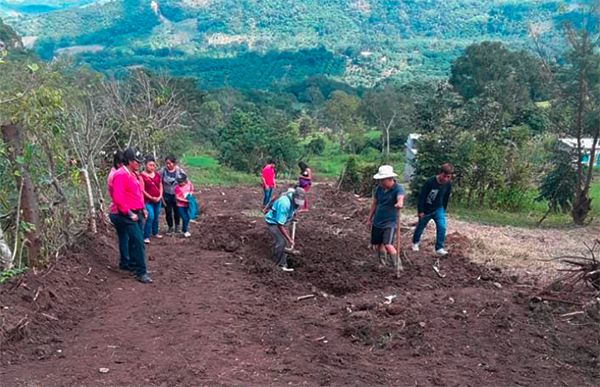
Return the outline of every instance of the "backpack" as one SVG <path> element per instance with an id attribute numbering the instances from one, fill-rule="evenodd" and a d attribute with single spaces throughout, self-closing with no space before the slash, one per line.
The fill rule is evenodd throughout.
<path id="1" fill-rule="evenodd" d="M 197 202 L 193 195 L 192 194 L 188 194 L 187 193 L 186 198 L 188 201 L 188 207 L 187 209 L 190 219 L 196 219 L 196 218 L 198 214 L 198 209 Z"/>

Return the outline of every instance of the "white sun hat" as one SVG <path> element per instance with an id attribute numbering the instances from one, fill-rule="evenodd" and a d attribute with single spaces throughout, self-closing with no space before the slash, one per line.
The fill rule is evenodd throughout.
<path id="1" fill-rule="evenodd" d="M 383 165 L 379 167 L 378 172 L 377 174 L 372 177 L 376 180 L 379 180 L 388 178 L 397 177 L 398 175 L 393 171 L 393 167 L 389 165 Z"/>

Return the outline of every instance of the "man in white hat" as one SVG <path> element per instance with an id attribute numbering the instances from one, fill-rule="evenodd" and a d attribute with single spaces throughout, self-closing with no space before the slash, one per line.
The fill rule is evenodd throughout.
<path id="1" fill-rule="evenodd" d="M 373 199 L 367 223 L 371 225 L 371 243 L 381 264 L 384 265 L 388 264 L 393 266 L 396 261 L 398 253 L 393 245 L 393 240 L 396 229 L 399 225 L 399 219 L 397 219 L 397 214 L 399 209 L 403 208 L 404 198 L 404 190 L 402 186 L 396 182 L 394 178 L 398 175 L 393 171 L 393 167 L 389 165 L 382 165 L 374 177 L 379 183 L 373 194 Z M 387 251 L 388 261 L 385 261 L 385 255 Z"/>

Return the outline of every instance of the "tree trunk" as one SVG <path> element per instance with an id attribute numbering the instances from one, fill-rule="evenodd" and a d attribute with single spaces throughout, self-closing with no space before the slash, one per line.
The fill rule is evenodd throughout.
<path id="1" fill-rule="evenodd" d="M 22 212 L 24 221 L 31 225 L 25 233 L 25 241 L 24 245 L 27 246 L 27 267 L 37 267 L 41 253 L 42 241 L 40 235 L 40 224 L 38 202 L 34 186 L 30 177 L 27 165 L 23 165 L 19 166 L 17 162 L 17 156 L 21 155 L 23 151 L 21 139 L 17 125 L 11 124 L 1 125 L 3 141 L 8 145 L 9 149 L 7 153 L 9 160 L 14 168 L 19 170 L 21 176 L 15 176 L 17 188 L 22 186 L 21 201 Z"/>
<path id="2" fill-rule="evenodd" d="M 89 215 L 88 224 L 88 229 L 93 233 L 97 233 L 96 213 L 94 203 L 94 199 L 90 177 L 86 166 L 80 170 L 83 174 L 85 180 L 88 199 L 88 217 Z"/>
<path id="3" fill-rule="evenodd" d="M 0 269 L 5 270 L 10 270 L 13 266 L 13 258 L 11 250 L 6 241 L 3 232 L 2 227 L 0 227 Z"/>
<path id="4" fill-rule="evenodd" d="M 583 225 L 591 209 L 591 202 L 592 200 L 589 196 L 589 191 L 593 178 L 594 161 L 596 157 L 596 148 L 598 140 L 600 137 L 600 126 L 594 135 L 592 146 L 589 157 L 589 164 L 583 182 L 583 187 L 578 189 L 573 203 L 573 207 L 571 212 L 574 223 L 579 225 Z"/>
<path id="5" fill-rule="evenodd" d="M 388 123 L 385 130 L 386 134 L 386 162 L 390 161 L 389 160 L 390 148 L 390 129 L 397 115 L 395 111 L 392 117 Z"/>

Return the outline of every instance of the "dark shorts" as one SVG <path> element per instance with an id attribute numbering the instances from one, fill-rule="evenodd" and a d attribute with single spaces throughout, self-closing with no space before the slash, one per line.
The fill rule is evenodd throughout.
<path id="1" fill-rule="evenodd" d="M 389 245 L 393 244 L 393 241 L 396 229 L 395 227 L 387 227 L 383 228 L 372 226 L 371 235 L 371 245 Z"/>

